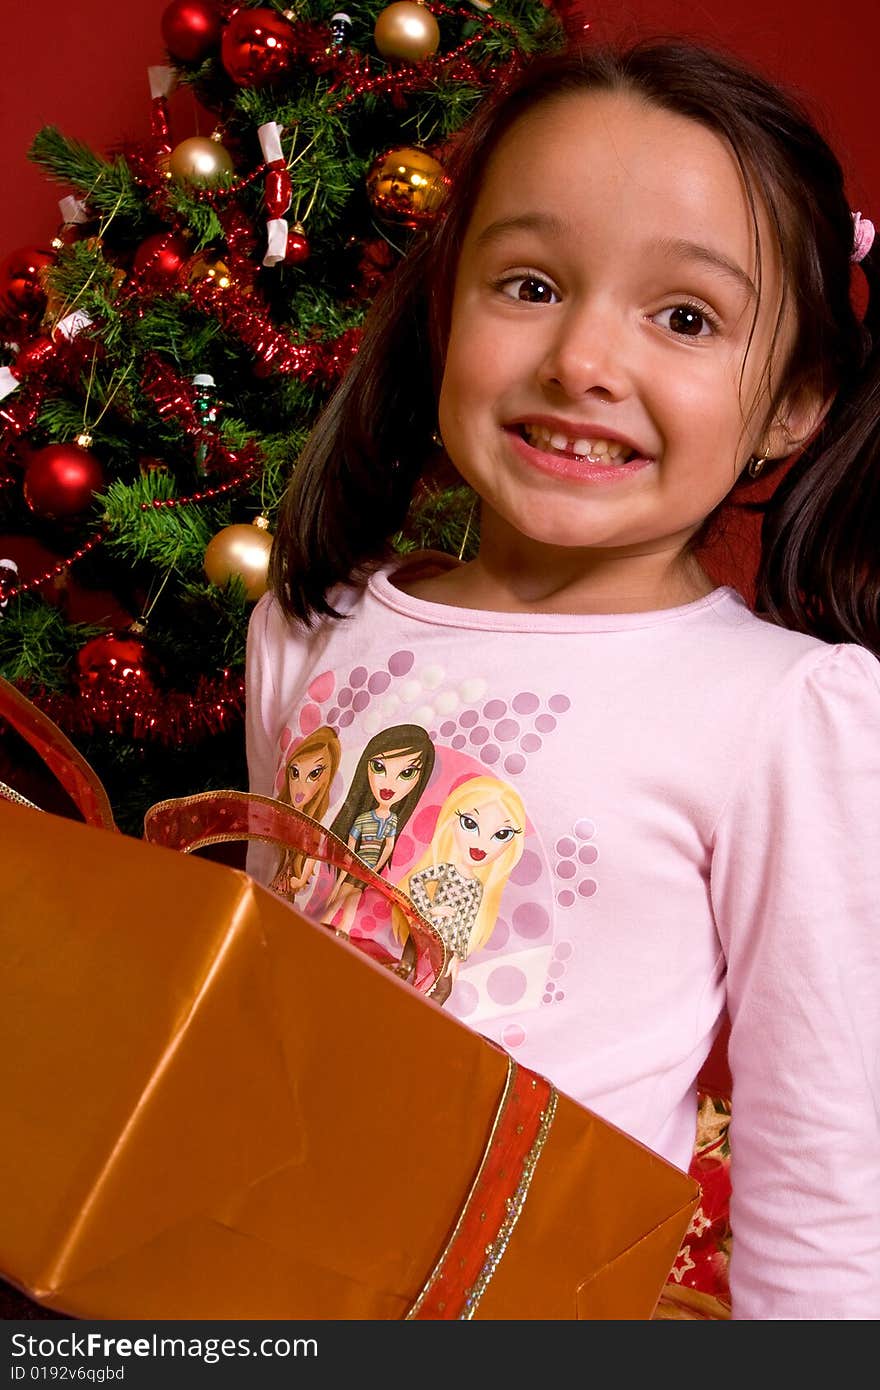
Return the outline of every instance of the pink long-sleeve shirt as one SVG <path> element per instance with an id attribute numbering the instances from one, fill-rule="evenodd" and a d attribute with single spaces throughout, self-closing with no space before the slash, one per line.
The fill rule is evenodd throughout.
<path id="1" fill-rule="evenodd" d="M 247 727 L 251 791 L 277 796 L 303 739 L 322 729 L 339 759 L 322 822 L 334 822 L 369 741 L 392 755 L 418 728 L 428 749 L 403 816 L 395 803 L 391 854 L 382 872 L 391 881 L 447 907 L 436 919 L 457 946 L 455 982 L 445 1008 L 582 1103 L 684 1169 L 695 1139 L 695 1080 L 728 1009 L 734 1097 L 732 1130 L 733 1312 L 740 1319 L 875 1319 L 880 1311 L 880 664 L 856 645 L 829 645 L 759 620 L 729 587 L 680 608 L 619 615 L 506 614 L 447 607 L 408 596 L 383 569 L 364 588 L 339 590 L 334 605 L 351 616 L 305 633 L 288 624 L 271 595 L 256 605 L 249 630 Z M 466 820 L 483 817 L 511 827 L 487 877 L 467 857 Z M 362 897 L 352 931 L 400 954 L 383 903 Z M 310 916 L 325 913 L 333 877 L 318 867 L 294 900 Z M 256 876 L 269 882 L 277 857 L 261 845 L 248 861 Z M 444 805 L 465 830 L 455 843 L 439 832 Z M 369 831 L 382 840 L 385 807 L 369 804 Z M 410 565 L 449 564 L 445 558 L 420 555 Z"/>

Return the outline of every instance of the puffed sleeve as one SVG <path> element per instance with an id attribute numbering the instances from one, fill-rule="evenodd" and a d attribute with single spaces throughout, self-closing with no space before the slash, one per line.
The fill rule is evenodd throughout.
<path id="1" fill-rule="evenodd" d="M 735 1319 L 876 1319 L 880 1314 L 880 1136 L 878 1130 L 880 1051 L 880 664 L 859 646 L 813 648 L 768 696 L 715 831 L 710 890 L 727 968 L 731 1071 L 733 1076 L 731 1286 Z"/>

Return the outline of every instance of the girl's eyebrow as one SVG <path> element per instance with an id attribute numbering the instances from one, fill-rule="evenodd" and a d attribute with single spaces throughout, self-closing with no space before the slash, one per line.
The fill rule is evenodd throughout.
<path id="1" fill-rule="evenodd" d="M 521 231 L 531 231 L 543 233 L 555 237 L 559 237 L 568 234 L 572 229 L 569 223 L 551 214 L 539 211 L 533 211 L 495 220 L 486 226 L 476 238 L 476 246 L 481 248 L 501 239 L 511 233 Z"/>
<path id="2" fill-rule="evenodd" d="M 757 289 L 752 279 L 738 264 L 721 253 L 687 239 L 669 238 L 662 238 L 654 241 L 652 247 L 664 254 L 680 260 L 695 261 L 719 272 L 732 279 L 753 299 L 757 299 Z"/>
<path id="3" fill-rule="evenodd" d="M 405 752 L 399 750 L 385 752 L 373 755 L 375 757 L 379 757 L 383 759 L 395 758 L 402 756 L 406 756 Z M 423 755 L 420 751 L 412 755 L 407 766 L 421 766 Z"/>

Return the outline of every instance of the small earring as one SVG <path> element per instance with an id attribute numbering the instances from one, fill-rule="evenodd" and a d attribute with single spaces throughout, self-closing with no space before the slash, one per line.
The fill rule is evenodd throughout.
<path id="1" fill-rule="evenodd" d="M 432 442 L 437 449 L 443 449 L 444 447 L 442 437 L 438 428 L 433 431 L 431 438 L 432 438 Z"/>
<path id="2" fill-rule="evenodd" d="M 752 456 L 748 464 L 748 472 L 751 478 L 757 478 L 763 470 L 764 466 L 768 459 L 768 456 Z"/>

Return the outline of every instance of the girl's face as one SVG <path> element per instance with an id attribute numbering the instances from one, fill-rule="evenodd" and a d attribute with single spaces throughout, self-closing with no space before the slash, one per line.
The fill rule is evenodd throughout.
<path id="1" fill-rule="evenodd" d="M 723 498 L 753 453 L 784 453 L 784 429 L 766 430 L 766 368 L 781 298 L 780 276 L 766 215 L 757 209 L 763 255 L 758 303 L 753 221 L 738 167 L 724 143 L 701 125 L 621 93 L 578 93 L 553 99 L 510 128 L 491 160 L 463 244 L 453 299 L 451 329 L 440 400 L 440 428 L 449 457 L 484 500 L 482 536 L 498 539 L 509 555 L 524 558 L 537 547 L 580 547 L 587 563 L 652 554 L 673 564 L 690 537 Z M 777 361 L 788 348 L 792 330 L 784 323 Z"/>
<path id="2" fill-rule="evenodd" d="M 319 749 L 311 753 L 292 758 L 287 766 L 287 779 L 290 804 L 298 808 L 311 803 L 326 786 L 329 780 L 331 764 L 326 750 Z"/>
<path id="3" fill-rule="evenodd" d="M 500 802 L 491 802 L 481 807 L 464 805 L 456 808 L 453 826 L 453 835 L 459 862 L 469 868 L 486 867 L 501 856 L 512 843 L 521 830 L 508 815 Z"/>
<path id="4" fill-rule="evenodd" d="M 421 776 L 422 755 L 418 752 L 405 753 L 390 751 L 370 758 L 367 770 L 369 786 L 377 807 L 389 810 L 404 798 L 417 784 Z"/>

